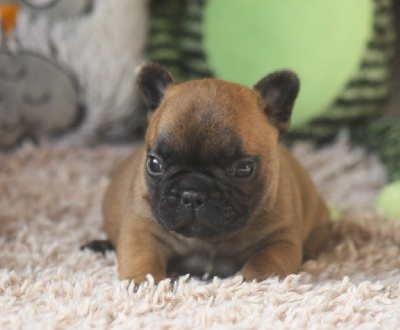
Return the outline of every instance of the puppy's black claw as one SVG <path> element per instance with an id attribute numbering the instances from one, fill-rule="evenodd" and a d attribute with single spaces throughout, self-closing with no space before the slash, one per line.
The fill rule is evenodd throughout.
<path id="1" fill-rule="evenodd" d="M 89 249 L 93 251 L 94 252 L 98 253 L 98 252 L 103 254 L 104 256 L 107 251 L 113 251 L 116 249 L 115 248 L 112 243 L 108 240 L 94 240 L 80 247 L 80 250 Z"/>

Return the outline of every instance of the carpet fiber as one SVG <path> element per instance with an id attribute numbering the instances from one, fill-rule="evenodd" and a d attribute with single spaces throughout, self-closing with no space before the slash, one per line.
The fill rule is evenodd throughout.
<path id="1" fill-rule="evenodd" d="M 118 281 L 115 252 L 104 256 L 79 250 L 79 246 L 94 238 L 105 238 L 101 218 L 101 199 L 109 179 L 109 174 L 133 148 L 104 146 L 93 149 L 79 145 L 64 144 L 42 144 L 39 148 L 28 143 L 10 154 L 0 154 L 0 328 L 50 329 L 55 328 L 158 328 L 187 329 L 211 327 L 226 328 L 328 328 L 332 327 L 372 329 L 400 327 L 400 226 L 394 221 L 386 221 L 373 213 L 371 207 L 378 191 L 385 183 L 385 172 L 375 157 L 366 155 L 364 150 L 348 146 L 346 134 L 342 134 L 334 144 L 315 152 L 310 144 L 300 143 L 294 147 L 294 152 L 311 172 L 318 188 L 329 204 L 342 211 L 347 219 L 336 222 L 329 249 L 318 258 L 304 264 L 300 273 L 279 281 L 275 277 L 260 283 L 243 283 L 239 276 L 226 279 L 215 278 L 208 282 L 183 276 L 176 282 L 165 280 L 157 285 L 150 279 L 138 288 L 126 281 Z"/>

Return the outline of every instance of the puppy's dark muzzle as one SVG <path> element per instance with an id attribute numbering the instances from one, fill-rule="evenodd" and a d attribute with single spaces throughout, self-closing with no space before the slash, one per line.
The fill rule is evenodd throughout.
<path id="1" fill-rule="evenodd" d="M 245 224 L 245 219 L 230 194 L 230 192 L 223 192 L 226 188 L 226 184 L 220 185 L 211 176 L 198 173 L 186 173 L 173 177 L 161 192 L 159 202 L 155 198 L 153 201 L 153 210 L 155 217 L 161 226 L 168 231 L 174 231 L 188 237 L 211 237 L 235 230 L 241 227 Z"/>

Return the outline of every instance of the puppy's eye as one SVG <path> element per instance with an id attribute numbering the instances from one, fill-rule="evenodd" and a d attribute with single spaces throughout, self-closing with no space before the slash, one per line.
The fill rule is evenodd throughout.
<path id="1" fill-rule="evenodd" d="M 239 163 L 238 163 L 234 169 L 233 170 L 233 174 L 235 177 L 242 178 L 249 177 L 253 172 L 253 163 L 249 161 L 244 161 Z"/>
<path id="2" fill-rule="evenodd" d="M 147 170 L 148 170 L 150 174 L 161 174 L 163 171 L 163 165 L 161 161 L 157 157 L 153 156 L 148 156 L 147 161 Z"/>

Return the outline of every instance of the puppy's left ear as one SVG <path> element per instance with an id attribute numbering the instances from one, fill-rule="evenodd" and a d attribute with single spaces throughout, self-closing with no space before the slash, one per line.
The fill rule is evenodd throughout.
<path id="1" fill-rule="evenodd" d="M 264 112 L 270 120 L 272 124 L 276 127 L 281 135 L 285 134 L 290 129 L 290 119 L 293 106 L 299 90 L 299 80 L 297 76 L 294 72 L 287 70 L 283 70 L 281 71 L 277 71 L 266 76 L 253 86 L 253 89 L 259 94 L 259 102 Z"/>
<path id="2" fill-rule="evenodd" d="M 170 86 L 174 84 L 174 80 L 167 70 L 158 64 L 149 62 L 144 64 L 137 69 L 136 74 L 137 82 L 147 104 L 150 110 L 153 111 L 157 109 L 161 102 L 164 97 L 165 92 Z"/>

